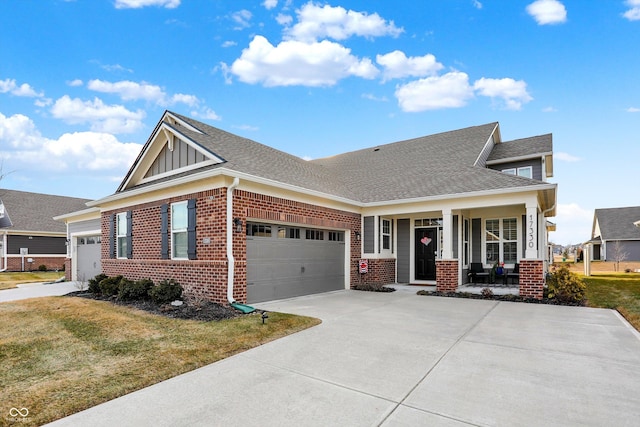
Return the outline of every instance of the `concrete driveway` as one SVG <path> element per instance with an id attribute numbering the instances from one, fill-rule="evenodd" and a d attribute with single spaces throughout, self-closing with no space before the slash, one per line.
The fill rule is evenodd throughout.
<path id="1" fill-rule="evenodd" d="M 182 426 L 486 426 L 588 426 L 637 426 L 640 418 L 640 336 L 616 312 L 609 310 L 419 296 L 413 291 L 399 291 L 388 294 L 353 291 L 342 291 L 256 305 L 263 309 L 321 317 L 323 324 L 259 347 L 55 422 L 54 426 Z"/>

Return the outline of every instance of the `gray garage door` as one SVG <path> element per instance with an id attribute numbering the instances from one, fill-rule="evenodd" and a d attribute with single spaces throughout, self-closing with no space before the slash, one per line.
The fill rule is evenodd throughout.
<path id="1" fill-rule="evenodd" d="M 344 289 L 345 251 L 344 232 L 284 226 L 269 224 L 247 223 L 247 301 L 251 303 Z"/>
<path id="2" fill-rule="evenodd" d="M 77 260 L 76 264 L 77 270 L 77 280 L 86 281 L 101 273 L 101 252 L 100 235 L 94 236 L 77 237 Z"/>

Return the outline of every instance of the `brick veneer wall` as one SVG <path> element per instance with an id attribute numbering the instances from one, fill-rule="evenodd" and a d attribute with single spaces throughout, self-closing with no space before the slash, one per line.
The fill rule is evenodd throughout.
<path id="1" fill-rule="evenodd" d="M 359 268 L 359 259 L 352 259 L 352 285 L 355 278 L 355 283 L 370 284 L 383 285 L 395 283 L 396 265 L 396 259 L 368 259 L 368 272 L 361 274 Z"/>
<path id="2" fill-rule="evenodd" d="M 65 280 L 67 281 L 71 281 L 72 279 L 72 262 L 71 258 L 66 258 L 65 261 L 64 266 L 65 264 Z"/>
<path id="3" fill-rule="evenodd" d="M 524 259 L 520 261 L 519 267 L 520 273 L 519 280 L 519 295 L 528 298 L 543 299 L 543 290 L 545 282 L 544 273 L 544 264 L 542 260 L 526 260 Z"/>
<path id="4" fill-rule="evenodd" d="M 183 286 L 187 296 L 203 297 L 219 303 L 227 303 L 226 208 L 226 188 L 218 188 L 165 200 L 132 206 L 125 209 L 103 212 L 101 220 L 102 240 L 102 268 L 104 273 L 110 276 L 121 275 L 132 280 L 148 278 L 155 282 L 166 279 L 174 279 Z M 240 302 L 246 302 L 246 238 L 244 226 L 248 219 L 269 222 L 284 222 L 309 227 L 317 227 L 352 230 L 360 230 L 360 215 L 352 213 L 240 190 L 234 190 L 233 217 L 241 219 L 243 226 L 242 232 L 233 232 L 233 253 L 235 261 L 234 299 Z M 196 198 L 196 248 L 197 260 L 161 260 L 161 243 L 160 239 L 161 221 L 160 206 L 164 203 L 171 203 Z M 114 259 L 109 256 L 109 242 L 115 236 L 110 236 L 109 215 L 132 209 L 132 241 L 133 255 L 131 259 Z M 351 261 L 359 259 L 361 242 L 351 239 Z M 355 285 L 356 278 L 352 277 L 351 286 Z"/>
<path id="5" fill-rule="evenodd" d="M 436 260 L 436 290 L 440 292 L 456 292 L 458 285 L 458 260 Z"/>
<path id="6" fill-rule="evenodd" d="M 27 271 L 35 271 L 39 269 L 40 265 L 45 265 L 49 271 L 61 270 L 65 265 L 66 255 L 54 256 L 49 256 L 25 255 L 24 270 Z M 7 271 L 22 271 L 22 256 L 13 256 L 9 255 L 7 258 Z M 29 258 L 34 260 L 30 263 L 26 261 Z"/>

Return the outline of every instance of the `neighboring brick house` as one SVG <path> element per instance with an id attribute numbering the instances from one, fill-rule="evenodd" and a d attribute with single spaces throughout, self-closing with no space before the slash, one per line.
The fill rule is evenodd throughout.
<path id="1" fill-rule="evenodd" d="M 76 198 L 4 189 L 0 189 L 0 271 L 27 271 L 36 270 L 42 265 L 51 270 L 58 270 L 64 268 L 67 251 L 67 229 L 63 223 L 54 220 L 52 216 L 84 208 L 89 200 Z"/>
<path id="2" fill-rule="evenodd" d="M 466 281 L 471 261 L 488 267 L 500 261 L 508 268 L 520 264 L 520 294 L 541 299 L 548 259 L 546 219 L 555 215 L 557 185 L 545 181 L 553 172 L 551 134 L 506 143 L 501 140 L 498 122 L 364 149 L 321 159 L 307 161 L 167 110 L 159 122 L 115 193 L 87 204 L 95 210 L 63 216 L 71 231 L 76 221 L 100 221 L 102 248 L 101 263 L 104 274 L 158 280 L 174 278 L 185 287 L 186 293 L 219 301 L 254 302 L 352 287 L 359 283 L 392 283 L 435 284 L 439 290 L 455 290 Z M 366 273 L 361 273 L 362 260 L 366 260 Z"/>
<path id="3" fill-rule="evenodd" d="M 625 207 L 621 208 L 595 209 L 590 243 L 593 248 L 590 255 L 592 260 L 615 261 L 628 261 L 635 262 L 640 261 L 640 207 Z"/>

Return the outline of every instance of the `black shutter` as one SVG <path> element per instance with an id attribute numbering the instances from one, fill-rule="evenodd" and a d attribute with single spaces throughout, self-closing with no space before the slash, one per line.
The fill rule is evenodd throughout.
<path id="1" fill-rule="evenodd" d="M 116 258 L 116 223 L 115 225 L 116 217 L 114 213 L 109 216 L 109 258 Z"/>
<path id="2" fill-rule="evenodd" d="M 363 222 L 363 253 L 374 253 L 374 243 L 375 219 L 372 215 L 367 217 L 364 217 Z"/>
<path id="3" fill-rule="evenodd" d="M 127 253 L 126 255 L 128 259 L 134 258 L 133 257 L 132 232 L 132 211 L 127 211 L 126 215 L 127 223 L 127 233 L 126 237 Z"/>
<path id="4" fill-rule="evenodd" d="M 188 212 L 188 225 L 187 230 L 188 246 L 187 250 L 188 254 L 188 259 L 192 260 L 196 260 L 196 199 L 190 199 L 187 204 Z"/>
<path id="5" fill-rule="evenodd" d="M 169 205 L 164 203 L 161 207 L 161 259 L 169 259 L 169 228 L 168 219 Z"/>

